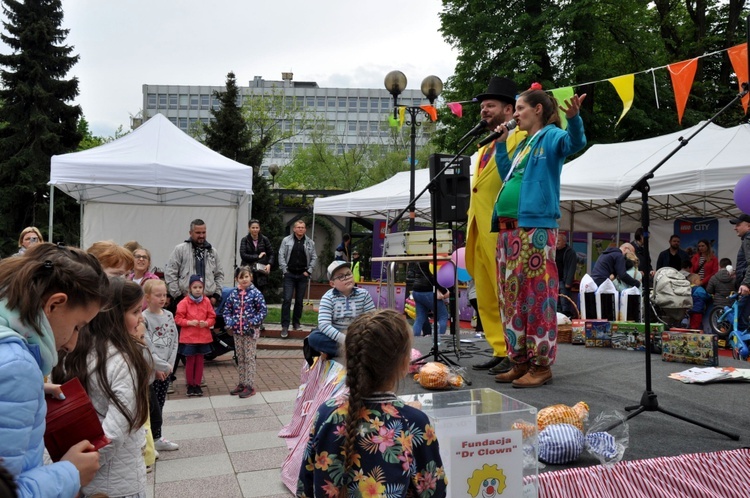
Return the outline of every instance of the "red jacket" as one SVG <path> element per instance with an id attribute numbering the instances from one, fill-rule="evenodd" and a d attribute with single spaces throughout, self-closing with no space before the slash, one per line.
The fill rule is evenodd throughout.
<path id="1" fill-rule="evenodd" d="M 216 317 L 215 312 L 208 297 L 204 297 L 200 304 L 193 301 L 189 296 L 187 296 L 178 303 L 175 318 L 175 323 L 181 327 L 179 341 L 182 344 L 204 344 L 212 342 L 212 334 L 210 329 L 214 326 Z M 204 321 L 208 322 L 208 328 L 203 328 L 195 326 L 188 326 L 186 323 L 193 320 Z"/>
<path id="2" fill-rule="evenodd" d="M 701 286 L 706 287 L 711 277 L 718 272 L 718 268 L 719 262 L 717 257 L 714 255 L 705 262 L 703 269 L 704 273 L 704 277 L 701 281 Z M 693 255 L 691 262 L 692 263 L 691 272 L 698 274 L 699 272 L 699 266 L 700 252 Z"/>

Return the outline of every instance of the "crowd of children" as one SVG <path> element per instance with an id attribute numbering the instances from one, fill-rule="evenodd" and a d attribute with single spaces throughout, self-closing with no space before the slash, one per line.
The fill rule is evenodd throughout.
<path id="1" fill-rule="evenodd" d="M 146 497 L 146 474 L 160 451 L 174 451 L 180 447 L 162 435 L 162 415 L 177 354 L 184 355 L 188 396 L 201 396 L 204 355 L 211 351 L 212 331 L 218 314 L 204 294 L 203 277 L 194 274 L 189 280 L 189 294 L 178 303 L 174 316 L 165 308 L 169 294 L 165 282 L 148 271 L 150 253 L 135 242 L 128 248 L 103 240 L 86 251 L 48 243 L 37 243 L 19 256 L 0 261 L 0 441 L 0 471 L 16 496 Z M 433 486 L 435 497 L 444 496 L 446 482 L 436 441 L 426 439 L 428 419 L 423 413 L 398 401 L 392 391 L 408 371 L 412 336 L 403 317 L 394 312 L 375 312 L 369 293 L 355 287 L 349 263 L 337 260 L 328 270 L 332 288 L 326 296 L 328 308 L 321 305 L 320 344 L 314 342 L 326 356 L 347 364 L 349 395 L 321 407 L 310 439 L 309 458 L 317 460 L 316 452 L 339 448 L 344 472 L 336 475 L 336 485 L 345 496 L 359 475 L 380 485 L 393 481 L 405 493 L 410 483 Z M 256 394 L 256 349 L 261 327 L 268 313 L 264 296 L 253 284 L 253 268 L 242 266 L 235 271 L 235 287 L 226 294 L 218 310 L 226 331 L 234 336 L 239 382 L 229 393 L 245 399 Z M 77 378 L 91 400 L 108 443 L 98 448 L 84 440 L 71 447 L 58 463 L 44 464 L 45 394 L 64 398 L 59 385 Z M 362 407 L 391 406 L 386 412 L 389 425 L 408 419 L 410 426 L 400 425 L 397 432 L 410 443 L 399 446 L 400 455 L 410 463 L 408 473 L 400 460 L 395 464 L 379 455 L 361 451 L 369 436 L 363 430 Z M 301 465 L 300 490 L 320 490 L 328 474 L 308 471 L 309 465 Z M 342 432 L 331 419 L 336 413 L 345 413 Z"/>

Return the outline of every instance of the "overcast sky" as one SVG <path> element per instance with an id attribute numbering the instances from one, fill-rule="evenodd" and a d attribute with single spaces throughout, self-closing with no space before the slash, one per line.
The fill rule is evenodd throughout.
<path id="1" fill-rule="evenodd" d="M 129 129 L 130 116 L 142 108 L 142 84 L 223 85 L 228 71 L 234 71 L 240 85 L 245 86 L 257 75 L 269 80 L 279 80 L 282 72 L 292 71 L 296 81 L 315 81 L 322 87 L 383 88 L 384 75 L 397 68 L 407 75 L 409 89 L 418 89 L 424 76 L 435 74 L 445 81 L 454 71 L 456 54 L 438 32 L 441 0 L 382 0 L 371 2 L 345 0 L 63 0 L 64 27 L 70 29 L 67 42 L 81 58 L 67 76 L 78 76 L 80 94 L 77 100 L 95 135 L 112 136 L 119 125 Z"/>

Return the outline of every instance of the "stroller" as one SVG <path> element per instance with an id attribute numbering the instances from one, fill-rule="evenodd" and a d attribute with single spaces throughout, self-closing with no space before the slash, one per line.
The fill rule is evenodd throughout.
<path id="1" fill-rule="evenodd" d="M 216 320 L 212 335 L 213 339 L 212 344 L 212 352 L 204 355 L 205 360 L 210 361 L 229 352 L 235 352 L 235 348 L 234 337 L 226 331 L 223 315 L 223 309 L 227 298 L 233 289 L 232 287 L 223 287 L 221 301 L 215 309 L 216 315 Z M 236 352 L 233 356 L 234 363 L 238 362 Z"/>
<path id="2" fill-rule="evenodd" d="M 663 267 L 656 271 L 653 277 L 653 286 L 650 295 L 652 318 L 664 324 L 667 329 L 684 327 L 689 323 L 688 312 L 692 307 L 693 303 L 691 292 L 691 285 L 681 273 L 672 267 Z"/>

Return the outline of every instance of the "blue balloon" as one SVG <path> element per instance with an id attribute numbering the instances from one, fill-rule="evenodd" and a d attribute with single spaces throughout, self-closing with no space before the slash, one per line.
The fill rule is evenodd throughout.
<path id="1" fill-rule="evenodd" d="M 458 267 L 457 270 L 457 280 L 461 281 L 462 282 L 467 282 L 471 280 L 472 280 L 472 276 L 470 275 L 466 269 Z"/>

